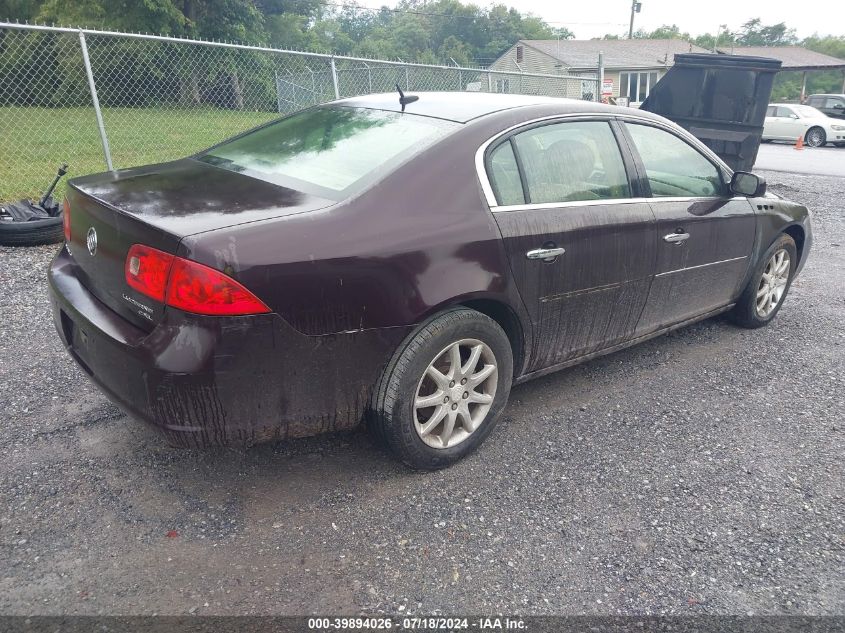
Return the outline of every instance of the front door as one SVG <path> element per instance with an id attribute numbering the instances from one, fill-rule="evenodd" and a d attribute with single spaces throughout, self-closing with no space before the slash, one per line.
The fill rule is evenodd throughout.
<path id="1" fill-rule="evenodd" d="M 647 202 L 632 200 L 631 184 L 613 128 L 607 120 L 555 121 L 519 131 L 491 146 L 486 164 L 497 204 L 492 208 L 507 250 L 513 275 L 533 322 L 533 353 L 528 366 L 529 372 L 553 366 L 635 337 L 654 271 L 656 250 L 654 214 Z"/>
<path id="2" fill-rule="evenodd" d="M 720 169 L 707 157 L 674 133 L 652 125 L 625 123 L 639 158 L 639 169 L 643 172 L 651 192 L 653 209 L 656 217 L 657 254 L 655 275 L 640 325 L 642 331 L 654 331 L 718 309 L 733 302 L 739 294 L 750 263 L 756 227 L 755 213 L 748 199 L 731 196 Z"/>

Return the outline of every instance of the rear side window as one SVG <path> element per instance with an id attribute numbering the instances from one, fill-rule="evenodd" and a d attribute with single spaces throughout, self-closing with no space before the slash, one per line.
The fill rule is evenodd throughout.
<path id="1" fill-rule="evenodd" d="M 574 121 L 545 125 L 518 134 L 513 138 L 523 168 L 530 202 L 534 204 L 624 198 L 630 197 L 630 189 L 619 148 L 608 123 L 601 121 Z"/>
<path id="2" fill-rule="evenodd" d="M 768 106 L 766 112 L 766 116 L 769 117 L 775 117 L 776 115 L 776 108 L 773 106 Z"/>
<path id="3" fill-rule="evenodd" d="M 525 203 L 524 194 L 518 167 L 510 140 L 506 141 L 493 150 L 490 156 L 490 179 L 498 205 L 516 205 Z"/>
<path id="4" fill-rule="evenodd" d="M 395 168 L 398 164 L 422 150 L 457 127 L 456 123 L 408 114 L 369 109 L 329 106 L 310 109 L 272 123 L 212 148 L 200 156 L 199 160 L 285 186 L 337 199 L 359 190 Z"/>
<path id="5" fill-rule="evenodd" d="M 721 195 L 724 189 L 720 172 L 714 164 L 697 150 L 678 137 L 662 129 L 640 124 L 626 124 L 644 166 L 653 197 L 704 197 Z"/>

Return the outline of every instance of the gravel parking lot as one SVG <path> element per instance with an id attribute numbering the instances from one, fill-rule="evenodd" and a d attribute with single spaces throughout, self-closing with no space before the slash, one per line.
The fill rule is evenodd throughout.
<path id="1" fill-rule="evenodd" d="M 773 190 L 809 205 L 815 212 L 816 243 L 810 261 L 771 327 L 745 332 L 718 318 L 514 389 L 504 420 L 480 451 L 449 470 L 428 474 L 410 473 L 377 449 L 363 431 L 242 450 L 185 451 L 168 448 L 157 436 L 107 402 L 63 352 L 49 316 L 44 268 L 57 247 L 0 250 L 0 385 L 0 612 L 7 614 L 281 614 L 387 612 L 391 613 L 650 614 L 845 614 L 845 470 L 843 466 L 845 386 L 845 179 L 771 172 L 765 174 Z"/>

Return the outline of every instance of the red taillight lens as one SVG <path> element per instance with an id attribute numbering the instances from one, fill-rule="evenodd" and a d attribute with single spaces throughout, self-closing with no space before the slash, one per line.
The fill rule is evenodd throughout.
<path id="1" fill-rule="evenodd" d="M 219 271 L 195 262 L 176 257 L 171 270 L 166 299 L 167 305 L 189 312 L 208 315 L 243 315 L 271 312 L 267 306 L 239 283 Z"/>
<path id="2" fill-rule="evenodd" d="M 63 203 L 63 216 L 62 221 L 63 225 L 64 237 L 66 242 L 71 242 L 70 213 L 70 206 L 66 198 Z"/>
<path id="3" fill-rule="evenodd" d="M 159 250 L 138 244 L 134 244 L 129 250 L 125 263 L 125 276 L 127 284 L 139 292 L 159 302 L 164 302 L 166 294 L 167 283 L 174 256 Z"/>
<path id="4" fill-rule="evenodd" d="M 219 271 L 201 264 L 175 256 L 137 243 L 130 248 L 125 263 L 125 277 L 129 286 L 157 301 L 187 312 L 208 315 L 245 315 L 271 312 L 268 307 L 238 282 Z"/>

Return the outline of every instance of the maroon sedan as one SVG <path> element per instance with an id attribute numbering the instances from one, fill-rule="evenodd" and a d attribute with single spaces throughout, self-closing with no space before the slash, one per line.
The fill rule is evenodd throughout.
<path id="1" fill-rule="evenodd" d="M 811 248 L 811 226 L 807 208 L 766 193 L 763 179 L 730 169 L 700 142 L 674 124 L 649 113 L 579 101 L 484 94 L 422 93 L 417 101 L 401 105 L 394 93 L 347 99 L 305 110 L 261 127 L 184 160 L 74 179 L 65 202 L 66 243 L 48 271 L 56 326 L 70 354 L 110 398 L 181 446 L 247 443 L 311 435 L 351 427 L 364 420 L 405 463 L 418 468 L 440 468 L 459 459 L 484 441 L 504 408 L 512 385 L 622 348 L 724 311 L 745 328 L 763 326 L 774 318 Z"/>

